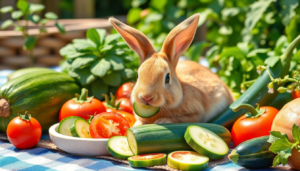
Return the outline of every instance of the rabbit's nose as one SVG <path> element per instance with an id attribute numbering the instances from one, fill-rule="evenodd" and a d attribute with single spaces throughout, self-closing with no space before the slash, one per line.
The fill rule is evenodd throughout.
<path id="1" fill-rule="evenodd" d="M 150 95 L 142 95 L 141 97 L 144 101 L 148 102 L 152 100 L 154 97 L 155 96 L 148 94 Z"/>

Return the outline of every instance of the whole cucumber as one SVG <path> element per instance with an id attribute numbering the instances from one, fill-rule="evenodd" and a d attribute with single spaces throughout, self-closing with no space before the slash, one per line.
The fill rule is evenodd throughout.
<path id="1" fill-rule="evenodd" d="M 213 123 L 222 125 L 229 129 L 230 129 L 235 121 L 244 114 L 246 113 L 246 109 L 235 112 L 232 109 L 239 105 L 244 103 L 249 104 L 253 106 L 258 103 L 261 107 L 267 105 L 275 99 L 278 94 L 277 89 L 280 85 L 274 84 L 274 93 L 269 93 L 267 86 L 271 81 L 269 74 L 274 78 L 279 78 L 279 77 L 283 78 L 284 76 L 288 74 L 293 51 L 300 42 L 300 36 L 299 36 L 293 40 L 282 55 L 280 57 L 279 61 L 272 67 L 267 67 L 267 68 L 256 81 L 252 84 L 250 88 L 246 90 L 247 91 L 241 95 L 236 101 L 232 103 L 229 107 L 209 121 L 209 123 Z"/>

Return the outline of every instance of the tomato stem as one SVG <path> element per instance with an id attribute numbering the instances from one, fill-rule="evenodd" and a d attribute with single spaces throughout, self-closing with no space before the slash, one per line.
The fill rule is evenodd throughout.
<path id="1" fill-rule="evenodd" d="M 249 110 L 249 111 L 250 112 L 246 113 L 246 117 L 249 118 L 257 118 L 261 116 L 261 115 L 265 113 L 265 109 L 262 110 L 260 109 L 258 104 L 257 103 L 257 108 L 255 109 L 252 105 L 248 104 L 241 104 L 232 109 L 235 113 L 236 112 L 243 108 Z"/>
<path id="2" fill-rule="evenodd" d="M 106 94 L 102 94 L 105 98 L 106 105 L 107 107 L 119 110 L 120 109 L 119 106 L 120 106 L 121 100 L 116 103 L 116 99 L 114 95 L 111 93 L 110 94 L 110 101 L 108 95 Z"/>
<path id="3" fill-rule="evenodd" d="M 26 114 L 20 114 L 19 117 L 23 120 L 30 121 L 31 115 L 32 114 L 28 114 L 27 110 L 25 113 Z"/>
<path id="4" fill-rule="evenodd" d="M 86 88 L 82 88 L 81 93 L 81 95 L 75 94 L 75 98 L 72 99 L 77 103 L 80 103 L 91 102 L 92 98 L 93 100 L 93 95 L 92 97 L 88 97 L 88 90 Z"/>

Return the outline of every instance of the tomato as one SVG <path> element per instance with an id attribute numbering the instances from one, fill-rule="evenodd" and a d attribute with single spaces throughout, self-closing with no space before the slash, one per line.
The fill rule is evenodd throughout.
<path id="1" fill-rule="evenodd" d="M 21 115 L 14 118 L 10 121 L 7 127 L 7 131 L 6 131 L 9 141 L 16 147 L 22 149 L 26 149 L 31 148 L 36 145 L 39 141 L 41 137 L 42 133 L 42 128 L 40 124 L 35 118 L 29 116 L 31 115 L 28 114 L 24 114 L 26 115 Z"/>
<path id="2" fill-rule="evenodd" d="M 292 98 L 295 99 L 300 97 L 300 91 L 299 90 L 295 90 L 293 91 L 292 92 Z"/>
<path id="3" fill-rule="evenodd" d="M 104 112 L 99 114 L 98 114 L 91 120 L 90 127 L 90 134 L 92 138 L 109 138 L 113 136 L 119 135 L 123 136 L 126 135 L 126 130 L 130 127 L 128 122 L 124 117 L 117 113 L 111 112 Z"/>
<path id="4" fill-rule="evenodd" d="M 131 99 L 125 98 L 121 98 L 117 100 L 117 104 L 120 100 L 121 101 L 119 107 L 121 109 L 118 109 L 126 112 L 133 113 L 133 106 L 130 100 Z"/>
<path id="5" fill-rule="evenodd" d="M 174 152 L 171 156 L 172 157 L 179 160 L 182 160 L 186 158 L 185 156 L 190 156 L 197 155 L 197 153 L 196 152 L 188 151 L 176 151 L 178 152 Z"/>
<path id="6" fill-rule="evenodd" d="M 160 153 L 150 153 L 152 154 L 147 154 L 139 155 L 131 157 L 131 159 L 136 160 L 143 160 L 156 159 L 161 158 L 166 154 Z"/>
<path id="7" fill-rule="evenodd" d="M 254 109 L 252 110 L 255 114 L 255 111 L 259 113 L 261 112 L 262 115 L 252 118 L 249 118 L 245 115 L 240 117 L 234 124 L 231 131 L 232 139 L 235 146 L 236 146 L 245 141 L 251 139 L 258 137 L 269 135 L 270 135 L 271 128 L 273 121 L 275 117 L 279 111 L 276 108 L 272 107 L 266 106 L 264 107 L 260 107 L 259 110 L 252 107 Z M 263 110 L 265 110 L 264 114 Z"/>
<path id="8" fill-rule="evenodd" d="M 129 82 L 122 84 L 117 90 L 115 95 L 117 99 L 122 98 L 129 98 L 130 100 L 131 93 L 134 86 L 134 83 L 132 82 Z"/>
<path id="9" fill-rule="evenodd" d="M 107 112 L 114 112 L 119 114 L 123 116 L 128 122 L 131 128 L 133 126 L 136 121 L 136 120 L 133 114 L 123 111 L 118 110 L 111 108 L 107 108 L 107 110 L 106 108 Z"/>
<path id="10" fill-rule="evenodd" d="M 102 102 L 95 98 L 91 97 L 87 97 L 87 90 L 85 89 L 83 89 L 82 94 L 81 96 L 70 100 L 63 104 L 59 114 L 59 121 L 60 121 L 65 118 L 71 116 L 78 116 L 83 118 L 87 120 L 88 119 L 90 118 L 90 115 L 98 114 L 104 112 L 106 112 L 106 109 Z"/>

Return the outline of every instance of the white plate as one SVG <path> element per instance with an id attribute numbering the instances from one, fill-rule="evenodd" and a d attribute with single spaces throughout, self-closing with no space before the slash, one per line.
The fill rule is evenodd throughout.
<path id="1" fill-rule="evenodd" d="M 60 149 L 64 151 L 73 155 L 90 157 L 102 155 L 110 155 L 107 150 L 107 143 L 108 139 L 104 139 L 84 138 L 79 138 L 63 135 L 57 132 L 58 127 L 59 123 L 52 125 L 49 129 L 49 134 L 50 138 L 55 145 Z"/>

